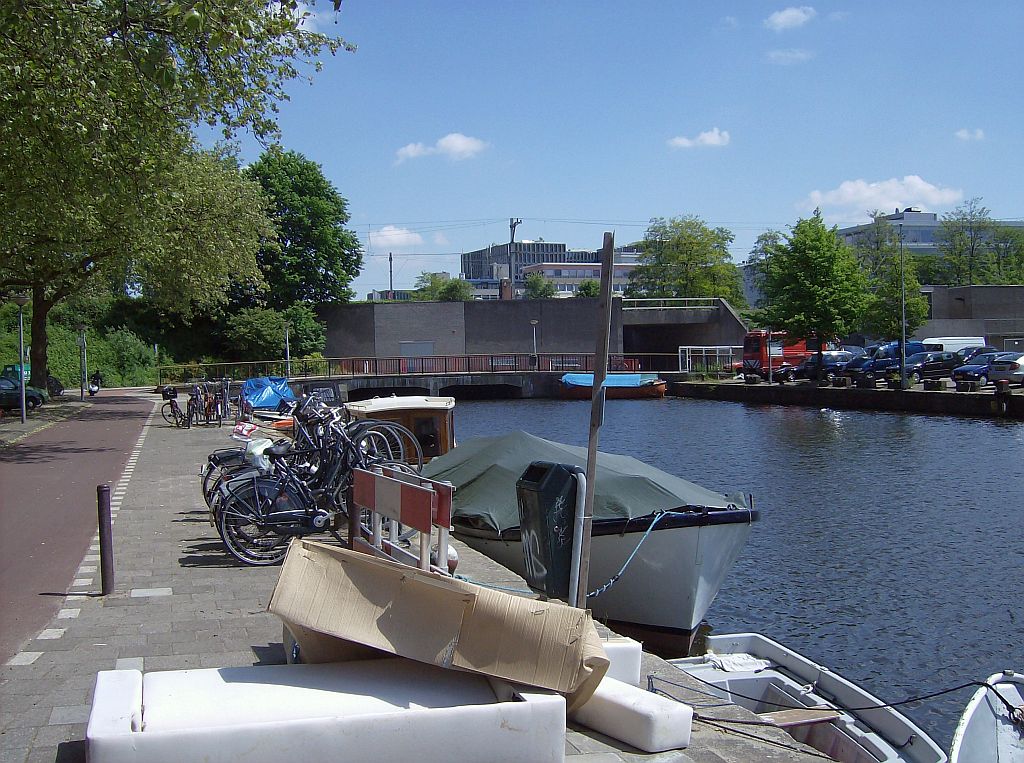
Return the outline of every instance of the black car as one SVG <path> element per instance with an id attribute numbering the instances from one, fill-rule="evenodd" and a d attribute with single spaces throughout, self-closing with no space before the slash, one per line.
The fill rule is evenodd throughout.
<path id="1" fill-rule="evenodd" d="M 962 364 L 966 364 L 970 362 L 978 355 L 984 353 L 993 353 L 998 352 L 997 348 L 990 346 L 971 346 L 969 347 L 962 348 L 955 353 L 962 359 Z"/>
<path id="2" fill-rule="evenodd" d="M 941 378 L 951 376 L 954 368 L 962 364 L 962 359 L 956 353 L 940 351 L 930 351 L 917 353 L 906 358 L 906 376 L 911 384 L 916 384 L 926 378 Z M 899 366 L 894 369 L 898 372 Z"/>
<path id="3" fill-rule="evenodd" d="M 823 370 L 822 377 L 830 382 L 843 371 L 847 364 L 855 358 L 854 353 L 847 351 L 827 351 L 822 353 L 822 366 Z M 797 378 L 818 379 L 818 356 L 815 354 L 810 356 L 795 368 L 794 374 Z"/>
<path id="4" fill-rule="evenodd" d="M 6 377 L 0 377 L 0 408 L 9 410 L 21 407 L 20 387 L 17 380 Z M 43 404 L 46 398 L 40 389 L 34 387 L 26 386 L 25 391 L 26 408 L 31 410 Z"/>

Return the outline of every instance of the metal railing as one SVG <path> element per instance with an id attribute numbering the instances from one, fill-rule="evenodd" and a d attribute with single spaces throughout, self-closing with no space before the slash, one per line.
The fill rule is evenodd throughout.
<path id="1" fill-rule="evenodd" d="M 678 351 L 678 371 L 683 372 L 713 373 L 732 372 L 735 363 L 742 361 L 743 346 L 679 346 Z"/>
<path id="2" fill-rule="evenodd" d="M 366 357 L 291 359 L 291 379 L 316 378 L 342 378 L 390 376 L 467 375 L 479 374 L 539 372 L 593 372 L 595 355 L 591 353 L 500 353 L 488 354 L 407 357 Z M 238 380 L 260 376 L 285 376 L 285 362 L 281 360 L 251 362 L 171 365 L 157 367 L 159 385 L 187 383 L 196 380 L 209 380 L 227 378 Z M 622 354 L 613 352 L 609 357 L 609 370 L 614 372 L 677 371 L 677 355 L 668 353 Z"/>
<path id="3" fill-rule="evenodd" d="M 653 310 L 674 309 L 701 310 L 716 309 L 720 302 L 719 298 L 713 297 L 705 298 L 636 298 L 622 299 L 622 310 Z"/>

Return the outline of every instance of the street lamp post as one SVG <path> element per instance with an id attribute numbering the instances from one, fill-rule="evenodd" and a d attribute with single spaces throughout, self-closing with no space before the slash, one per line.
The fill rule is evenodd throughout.
<path id="1" fill-rule="evenodd" d="M 510 237 L 508 255 L 509 276 L 511 289 L 511 299 L 515 300 L 515 274 L 514 245 L 515 229 L 522 223 L 521 219 L 510 218 L 509 222 L 510 232 Z"/>
<path id="2" fill-rule="evenodd" d="M 22 294 L 18 294 L 13 297 L 13 301 L 19 306 L 19 362 L 18 366 L 20 385 L 20 415 L 21 423 L 25 424 L 27 419 L 26 414 L 25 364 L 24 358 L 23 308 L 29 302 L 29 296 Z"/>
<path id="3" fill-rule="evenodd" d="M 902 224 L 899 224 L 898 229 L 900 249 L 901 304 L 901 383 L 900 385 L 901 391 L 907 389 L 906 363 L 906 302 L 904 264 L 904 238 L 902 228 Z"/>
<path id="4" fill-rule="evenodd" d="M 286 322 L 285 325 L 285 351 L 286 373 L 286 378 L 290 379 L 291 375 L 290 358 L 290 349 L 289 334 L 290 324 Z"/>
<path id="5" fill-rule="evenodd" d="M 531 364 L 535 370 L 539 367 L 539 361 L 537 341 L 537 326 L 539 322 L 537 319 L 531 319 L 530 322 L 532 330 L 532 336 L 533 354 L 531 360 Z"/>
<path id="6" fill-rule="evenodd" d="M 86 327 L 83 323 L 79 323 L 75 326 L 79 334 L 78 343 L 80 350 L 80 401 L 84 403 L 87 381 L 86 335 L 85 333 Z"/>

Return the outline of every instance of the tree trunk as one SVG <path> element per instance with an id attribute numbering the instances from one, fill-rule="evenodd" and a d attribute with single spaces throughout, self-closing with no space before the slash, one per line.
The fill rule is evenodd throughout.
<path id="1" fill-rule="evenodd" d="M 30 352 L 31 376 L 30 385 L 42 389 L 47 389 L 48 368 L 47 363 L 48 340 L 47 327 L 47 316 L 53 306 L 52 302 L 45 300 L 45 286 L 36 285 L 32 287 L 31 343 Z"/>

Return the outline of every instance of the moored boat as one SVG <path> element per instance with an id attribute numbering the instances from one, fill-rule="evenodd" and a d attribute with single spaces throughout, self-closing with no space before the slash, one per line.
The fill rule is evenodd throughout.
<path id="1" fill-rule="evenodd" d="M 707 637 L 708 654 L 702 656 L 668 660 L 671 664 L 709 686 L 714 694 L 758 714 L 765 723 L 784 728 L 793 738 L 843 763 L 942 763 L 948 759 L 940 747 L 910 719 L 869 692 L 827 668 L 760 634 L 740 633 Z M 996 760 L 990 757 L 976 760 Z"/>
<path id="2" fill-rule="evenodd" d="M 637 633 L 640 626 L 649 645 L 658 640 L 685 648 L 743 547 L 758 516 L 745 495 L 726 496 L 688 482 L 629 457 L 600 453 L 598 460 L 591 547 L 589 587 L 592 592 L 614 577 L 636 549 L 635 556 L 615 583 L 586 602 L 596 618 L 610 622 L 619 633 Z M 523 577 L 527 577 L 520 534 L 516 482 L 533 461 L 582 466 L 586 464 L 587 449 L 548 441 L 520 431 L 505 436 L 470 440 L 426 466 L 423 475 L 454 483 L 453 532 L 458 539 Z M 568 518 L 567 530 L 570 536 L 572 519 Z"/>
<path id="3" fill-rule="evenodd" d="M 656 374 L 625 373 L 615 373 L 607 376 L 603 385 L 607 399 L 625 399 L 664 398 L 668 383 L 658 378 Z M 592 399 L 594 375 L 590 373 L 568 373 L 561 376 L 559 388 L 560 397 L 567 399 Z"/>
<path id="4" fill-rule="evenodd" d="M 985 686 L 978 689 L 966 706 L 955 731 L 949 757 L 950 763 L 1024 763 L 1024 676 L 1008 670 L 988 677 Z"/>

